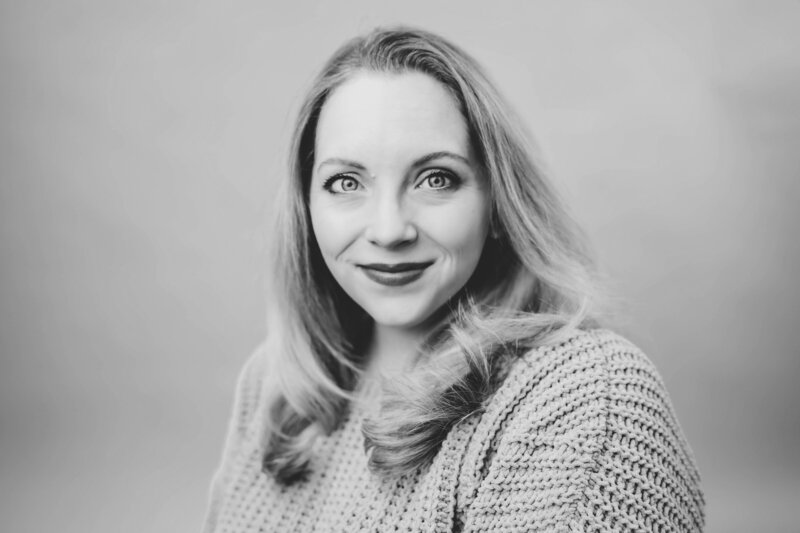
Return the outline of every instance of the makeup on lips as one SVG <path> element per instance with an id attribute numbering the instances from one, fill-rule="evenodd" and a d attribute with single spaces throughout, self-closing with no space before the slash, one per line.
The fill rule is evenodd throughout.
<path id="1" fill-rule="evenodd" d="M 433 261 L 425 262 L 412 262 L 388 264 L 382 263 L 359 264 L 357 265 L 366 276 L 373 281 L 382 285 L 395 287 L 409 284 L 420 278 L 428 267 L 433 264 Z"/>

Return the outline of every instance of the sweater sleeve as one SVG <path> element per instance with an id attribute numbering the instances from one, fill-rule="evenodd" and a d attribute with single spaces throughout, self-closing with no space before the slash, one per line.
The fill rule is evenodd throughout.
<path id="1" fill-rule="evenodd" d="M 261 344 L 246 362 L 238 377 L 234 395 L 233 407 L 224 441 L 222 457 L 219 465 L 211 480 L 207 510 L 202 531 L 206 533 L 215 531 L 218 514 L 223 501 L 232 472 L 231 471 L 235 457 L 240 453 L 244 441 L 259 405 L 265 369 L 265 347 Z"/>
<path id="2" fill-rule="evenodd" d="M 655 367 L 634 345 L 613 333 L 595 330 L 537 359 L 537 364 L 528 368 L 530 384 L 494 437 L 491 453 L 487 454 L 482 479 L 467 514 L 464 531 L 677 532 L 701 532 L 705 521 L 699 475 L 690 449 L 677 422 L 668 394 Z"/>

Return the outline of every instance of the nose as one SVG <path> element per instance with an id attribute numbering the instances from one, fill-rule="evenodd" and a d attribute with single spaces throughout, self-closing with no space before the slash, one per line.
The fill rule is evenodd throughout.
<path id="1" fill-rule="evenodd" d="M 375 202 L 371 219 L 365 230 L 365 237 L 371 243 L 377 246 L 390 249 L 399 248 L 415 242 L 418 236 L 417 230 L 407 211 L 398 198 L 387 198 L 382 201 Z"/>

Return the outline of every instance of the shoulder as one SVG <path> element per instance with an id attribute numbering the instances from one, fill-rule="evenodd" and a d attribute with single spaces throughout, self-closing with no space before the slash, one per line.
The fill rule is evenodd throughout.
<path id="1" fill-rule="evenodd" d="M 645 407 L 667 418 L 675 417 L 662 379 L 656 367 L 640 349 L 622 336 L 607 330 L 598 329 L 578 332 L 560 341 L 534 349 L 515 364 L 507 380 L 512 388 L 519 388 L 516 395 L 519 406 L 516 417 L 519 424 L 531 423 L 536 430 L 554 438 L 576 432 L 598 434 L 605 430 L 610 416 L 625 412 L 635 406 Z"/>
<path id="2" fill-rule="evenodd" d="M 267 354 L 266 343 L 261 343 L 248 358 L 240 372 L 235 389 L 233 407 L 229 420 L 220 463 L 212 479 L 209 494 L 209 498 L 204 527 L 203 531 L 212 531 L 216 528 L 217 517 L 219 513 L 233 474 L 233 465 L 237 457 L 241 456 L 246 438 L 257 416 L 262 401 Z"/>
<path id="3" fill-rule="evenodd" d="M 258 418 L 258 414 L 262 408 L 264 401 L 265 378 L 268 374 L 268 344 L 265 340 L 255 348 L 242 367 L 238 376 L 235 389 L 233 410 L 229 429 L 230 437 L 244 438 Z"/>
<path id="4" fill-rule="evenodd" d="M 598 329 L 576 332 L 562 339 L 531 350 L 514 363 L 503 383 L 488 405 L 484 417 L 501 419 L 495 422 L 498 431 L 506 433 L 513 428 L 518 428 L 527 435 L 534 434 L 538 438 L 558 438 L 578 434 L 596 439 L 601 437 L 610 412 L 617 406 L 619 395 L 634 396 L 643 401 L 649 397 L 657 396 L 666 399 L 665 389 L 656 368 L 638 348 L 625 338 L 611 331 Z"/>
<path id="5" fill-rule="evenodd" d="M 618 530 L 695 531 L 702 527 L 702 496 L 692 454 L 677 421 L 661 377 L 652 362 L 630 341 L 608 330 L 581 331 L 525 354 L 514 366 L 487 408 L 475 430 L 475 440 L 483 451 L 473 455 L 478 461 L 478 489 L 473 493 L 472 512 L 474 518 L 503 502 L 499 508 L 522 510 L 526 518 L 582 525 L 576 530 Z M 519 513 L 506 519 L 520 520 Z"/>

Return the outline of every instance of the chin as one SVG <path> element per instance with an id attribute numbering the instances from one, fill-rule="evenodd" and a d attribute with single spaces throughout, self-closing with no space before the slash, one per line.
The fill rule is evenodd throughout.
<path id="1" fill-rule="evenodd" d="M 435 314 L 433 310 L 426 308 L 418 308 L 398 309 L 399 305 L 387 302 L 381 306 L 376 306 L 372 309 L 367 309 L 367 313 L 371 316 L 377 325 L 400 329 L 413 329 L 418 327 L 426 322 L 431 315 Z"/>
<path id="2" fill-rule="evenodd" d="M 388 316 L 380 313 L 371 314 L 371 315 L 376 324 L 385 327 L 400 329 L 414 329 L 424 323 L 427 318 L 414 315 L 409 316 L 403 315 L 392 315 Z"/>

